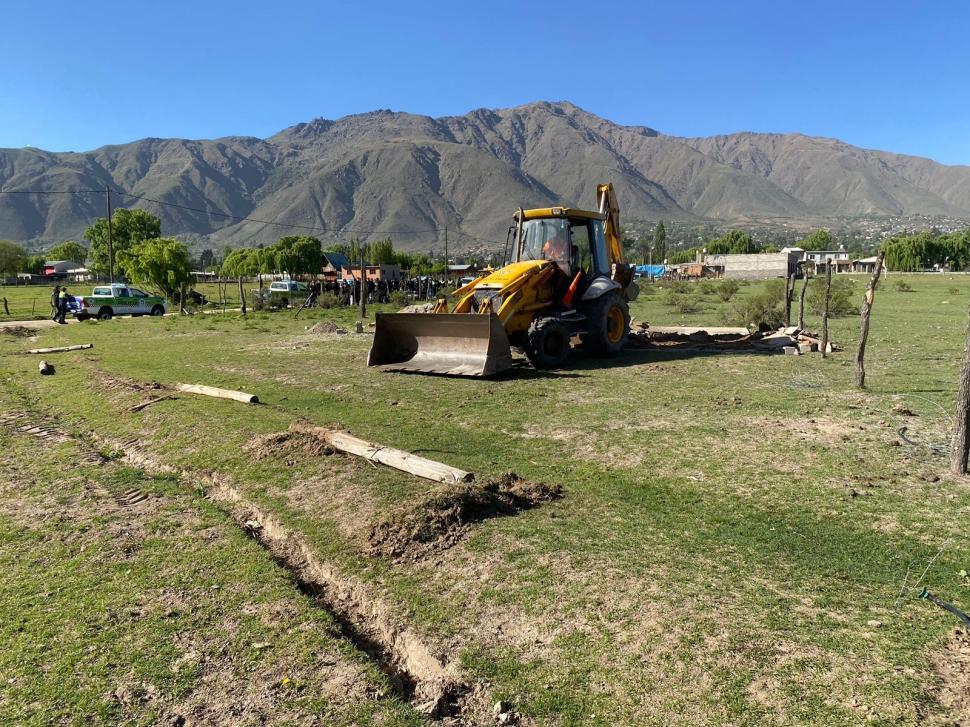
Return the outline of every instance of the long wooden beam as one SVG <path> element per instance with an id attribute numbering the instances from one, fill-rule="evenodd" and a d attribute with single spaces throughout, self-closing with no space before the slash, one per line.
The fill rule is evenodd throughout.
<path id="1" fill-rule="evenodd" d="M 306 434 L 316 437 L 338 450 L 362 457 L 369 461 L 379 463 L 427 479 L 450 484 L 469 481 L 475 478 L 472 473 L 398 449 L 369 442 L 342 431 L 313 425 L 303 422 L 293 422 L 290 427 L 290 431 Z"/>

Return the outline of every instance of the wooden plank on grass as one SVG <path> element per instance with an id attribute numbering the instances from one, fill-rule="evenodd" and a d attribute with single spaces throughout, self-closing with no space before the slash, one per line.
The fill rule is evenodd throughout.
<path id="1" fill-rule="evenodd" d="M 43 354 L 81 350 L 93 348 L 93 344 L 89 343 L 87 344 L 82 344 L 59 347 L 54 347 L 31 349 L 26 352 L 29 354 Z"/>
<path id="2" fill-rule="evenodd" d="M 258 397 L 256 395 L 243 392 L 202 385 L 178 383 L 175 387 L 178 391 L 208 396 L 218 398 L 228 399 L 252 404 L 259 403 Z"/>
<path id="3" fill-rule="evenodd" d="M 398 449 L 369 442 L 342 431 L 316 426 L 301 422 L 294 422 L 290 427 L 290 431 L 311 435 L 324 441 L 335 449 L 362 457 L 369 461 L 379 463 L 423 478 L 445 483 L 467 482 L 475 478 L 472 473 Z"/>

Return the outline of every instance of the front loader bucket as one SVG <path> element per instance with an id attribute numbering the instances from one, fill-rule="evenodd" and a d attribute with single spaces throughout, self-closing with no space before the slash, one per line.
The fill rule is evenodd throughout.
<path id="1" fill-rule="evenodd" d="M 368 366 L 379 366 L 386 370 L 473 376 L 490 376 L 511 367 L 512 361 L 509 341 L 501 322 L 495 314 L 467 314 L 377 313 L 375 337 L 368 359 Z"/>

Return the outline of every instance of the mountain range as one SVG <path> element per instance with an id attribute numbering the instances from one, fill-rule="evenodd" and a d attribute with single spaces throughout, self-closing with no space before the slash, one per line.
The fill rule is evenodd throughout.
<path id="1" fill-rule="evenodd" d="M 502 242 L 514 209 L 559 204 L 590 208 L 596 182 L 614 182 L 624 219 L 707 221 L 732 224 L 777 220 L 820 221 L 837 217 L 937 215 L 970 220 L 970 166 L 947 166 L 928 159 L 860 148 L 832 139 L 793 134 L 738 133 L 702 138 L 675 137 L 644 126 L 621 126 L 565 102 L 537 102 L 509 109 L 478 109 L 465 115 L 436 118 L 386 110 L 297 124 L 265 139 L 236 136 L 210 140 L 148 139 L 81 152 L 47 152 L 35 148 L 0 149 L 0 191 L 44 190 L 58 192 L 112 188 L 114 205 L 145 207 L 161 218 L 163 233 L 214 246 L 268 244 L 283 234 L 315 234 L 325 240 L 392 236 L 397 247 L 424 249 L 443 240 L 445 227 L 455 248 Z M 77 237 L 105 208 L 105 194 L 0 194 L 0 237 L 36 245 Z"/>

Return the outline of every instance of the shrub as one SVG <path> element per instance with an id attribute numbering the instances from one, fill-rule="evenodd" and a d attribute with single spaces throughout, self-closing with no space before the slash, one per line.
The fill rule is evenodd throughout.
<path id="1" fill-rule="evenodd" d="M 336 308 L 340 306 L 340 299 L 334 292 L 324 292 L 316 297 L 316 306 L 320 308 L 327 309 Z"/>
<path id="2" fill-rule="evenodd" d="M 896 280 L 894 283 L 895 290 L 899 292 L 912 292 L 913 288 L 904 280 Z"/>
<path id="3" fill-rule="evenodd" d="M 952 287 L 948 288 L 948 293 L 955 296 L 960 294 L 961 292 L 960 288 L 955 287 Z"/>
<path id="4" fill-rule="evenodd" d="M 391 304 L 398 308 L 402 308 L 408 305 L 410 301 L 406 292 L 402 290 L 395 290 L 390 295 L 390 300 Z"/>
<path id="5" fill-rule="evenodd" d="M 738 282 L 733 280 L 721 280 L 716 287 L 716 293 L 718 298 L 723 302 L 728 302 L 740 288 Z"/>
<path id="6" fill-rule="evenodd" d="M 664 304 L 673 308 L 678 312 L 682 314 L 687 314 L 699 312 L 704 309 L 699 298 L 696 294 L 691 295 L 672 291 L 668 291 L 663 302 Z"/>
<path id="7" fill-rule="evenodd" d="M 707 296 L 714 295 L 717 291 L 717 286 L 713 281 L 707 280 L 701 280 L 697 285 L 697 289 L 702 295 Z"/>
<path id="8" fill-rule="evenodd" d="M 783 303 L 784 289 L 779 296 L 773 286 L 768 286 L 764 291 L 735 301 L 726 316 L 727 321 L 737 325 L 761 329 L 776 329 L 783 325 L 784 319 Z"/>
<path id="9" fill-rule="evenodd" d="M 829 317 L 839 317 L 858 314 L 859 310 L 852 302 L 853 285 L 851 280 L 836 277 L 832 282 L 829 305 Z M 825 280 L 822 276 L 810 281 L 806 301 L 809 311 L 816 315 L 821 316 L 823 311 Z"/>

